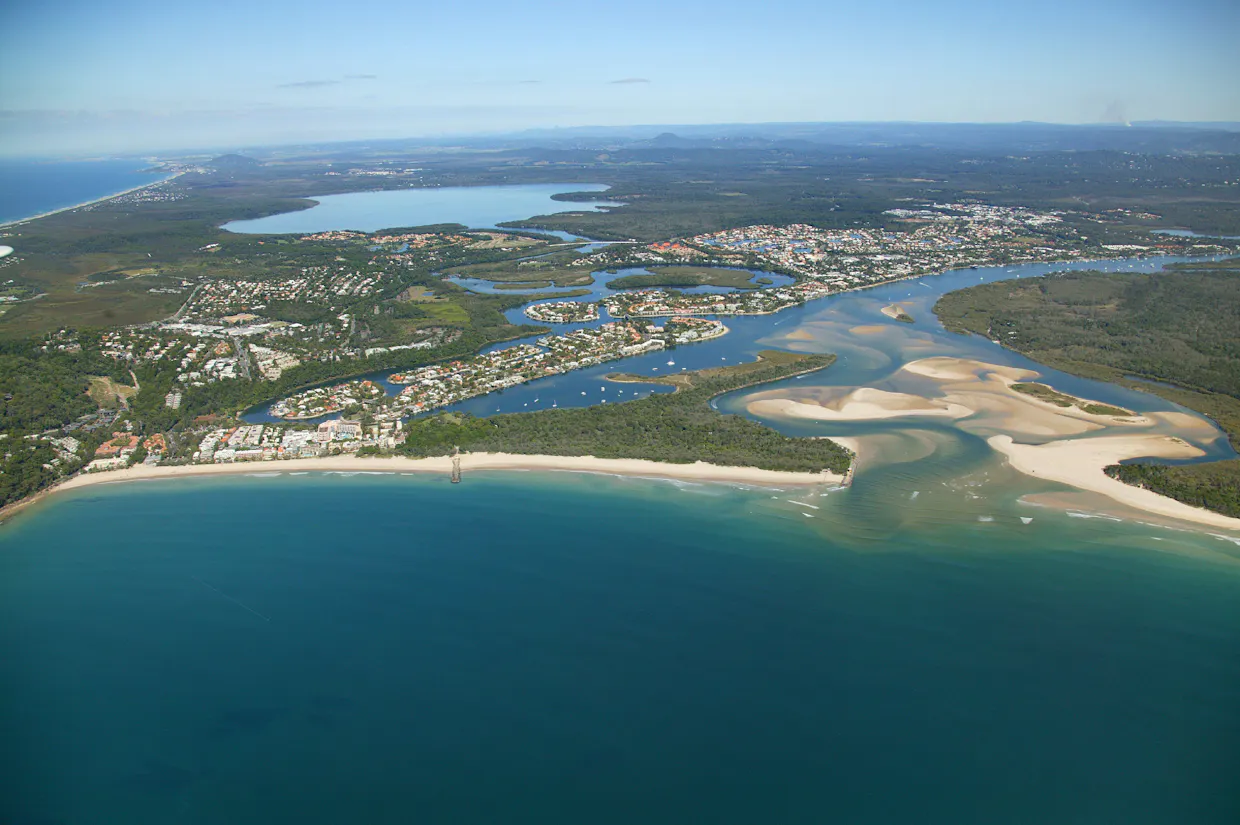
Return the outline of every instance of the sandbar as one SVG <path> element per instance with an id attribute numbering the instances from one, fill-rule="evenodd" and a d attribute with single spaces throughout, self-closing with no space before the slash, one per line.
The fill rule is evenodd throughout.
<path id="1" fill-rule="evenodd" d="M 1022 473 L 1104 495 L 1122 504 L 1150 513 L 1229 530 L 1240 530 L 1240 520 L 1183 503 L 1142 488 L 1129 485 L 1105 475 L 1102 468 L 1125 459 L 1147 457 L 1176 458 L 1194 458 L 1204 454 L 1202 450 L 1178 438 L 1154 434 L 1126 434 L 1062 440 L 1040 445 L 1015 443 L 1009 435 L 996 435 L 988 439 L 988 444 L 1006 457 L 1011 466 Z"/>
<path id="2" fill-rule="evenodd" d="M 919 396 L 870 388 L 860 388 L 850 393 L 834 405 L 784 399 L 761 399 L 750 402 L 747 407 L 751 413 L 762 416 L 769 415 L 824 421 L 858 421 L 917 416 L 960 418 L 973 414 L 973 410 L 962 405 L 939 399 L 930 399 Z"/>

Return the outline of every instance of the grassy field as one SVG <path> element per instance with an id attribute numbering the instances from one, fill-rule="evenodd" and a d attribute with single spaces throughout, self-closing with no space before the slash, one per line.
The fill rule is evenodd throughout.
<path id="1" fill-rule="evenodd" d="M 435 302 L 446 300 L 434 294 L 431 288 L 423 285 L 414 285 L 402 291 L 395 300 L 418 303 Z"/>
<path id="2" fill-rule="evenodd" d="M 463 307 L 452 301 L 443 300 L 423 304 L 422 308 L 432 322 L 437 324 L 464 325 L 469 323 L 470 318 L 468 313 Z"/>
<path id="3" fill-rule="evenodd" d="M 594 266 L 578 263 L 583 256 L 573 251 L 565 250 L 529 260 L 506 260 L 453 267 L 448 270 L 449 274 L 465 278 L 474 278 L 500 283 L 526 284 L 531 283 L 560 286 L 584 286 L 592 283 Z"/>

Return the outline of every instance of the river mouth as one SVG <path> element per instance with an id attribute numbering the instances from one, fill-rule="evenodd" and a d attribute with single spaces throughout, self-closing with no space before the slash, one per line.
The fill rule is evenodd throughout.
<path id="1" fill-rule="evenodd" d="M 836 353 L 838 361 L 826 370 L 723 396 L 713 403 L 720 412 L 746 416 L 792 436 L 838 438 L 860 449 L 859 472 L 851 503 L 837 514 L 863 531 L 877 509 L 897 507 L 903 520 L 925 518 L 934 523 L 948 513 L 971 520 L 993 518 L 986 508 L 1005 512 L 1009 521 L 1037 495 L 1068 495 L 1083 511 L 1122 507 L 1096 493 L 1067 493 L 1063 484 L 1013 471 L 990 438 L 1011 437 L 1019 444 L 1044 444 L 1073 438 L 1126 436 L 1148 439 L 1127 443 L 1152 445 L 1150 455 L 1160 455 L 1158 438 L 1174 438 L 1189 446 L 1165 454 L 1172 461 L 1205 461 L 1236 457 L 1228 440 L 1212 421 L 1155 395 L 1066 374 L 1037 363 L 984 338 L 947 333 L 933 312 L 934 303 L 945 293 L 978 284 L 1072 270 L 1147 273 L 1188 258 L 1153 258 L 972 268 L 831 295 L 769 315 L 722 317 L 730 332 L 719 339 L 607 363 L 468 399 L 439 410 L 479 416 L 623 402 L 671 389 L 663 385 L 608 382 L 607 375 L 616 372 L 656 377 L 753 360 L 761 350 L 773 348 L 806 353 Z M 1134 412 L 1132 420 L 1059 419 L 1007 394 L 991 379 L 1000 374 L 1045 384 L 1070 395 Z M 888 407 L 882 415 L 806 415 L 807 405 L 833 403 L 860 393 L 863 414 L 875 400 Z M 591 301 L 612 293 L 607 282 L 625 273 L 598 273 L 590 294 L 572 300 Z M 532 301 L 508 312 L 511 322 L 525 322 L 524 307 L 557 297 L 555 289 L 531 292 Z M 554 334 L 610 321 L 604 310 L 597 321 L 580 324 L 550 324 Z M 898 302 L 913 322 L 895 320 L 883 310 Z M 947 373 L 935 375 L 916 365 L 938 360 Z M 254 423 L 276 420 L 257 411 L 246 418 Z M 391 370 L 366 376 L 384 383 Z M 967 373 L 954 376 L 950 362 Z M 494 344 L 496 350 L 524 342 Z M 725 291 L 730 288 L 704 287 L 702 291 Z"/>

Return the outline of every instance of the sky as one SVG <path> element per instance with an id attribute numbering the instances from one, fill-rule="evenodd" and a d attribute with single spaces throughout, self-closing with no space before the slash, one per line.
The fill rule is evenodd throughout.
<path id="1" fill-rule="evenodd" d="M 774 0 L 762 3 L 733 0 L 640 0 L 603 4 L 541 0 L 428 4 L 406 0 L 262 0 L 180 3 L 163 0 L 6 0 L 0 8 L 0 156 L 147 152 L 364 139 L 452 135 L 591 125 L 862 121 L 1099 123 L 1132 120 L 1240 121 L 1240 0 L 1051 0 L 1011 3 L 1000 0 Z"/>

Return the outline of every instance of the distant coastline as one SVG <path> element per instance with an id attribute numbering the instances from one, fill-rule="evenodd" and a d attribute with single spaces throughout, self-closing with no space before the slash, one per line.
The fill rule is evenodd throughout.
<path id="1" fill-rule="evenodd" d="M 8 221 L 0 221 L 0 229 L 5 229 L 22 225 L 26 223 L 109 201 L 160 184 L 176 179 L 186 172 L 177 172 L 150 182 L 79 203 Z"/>

